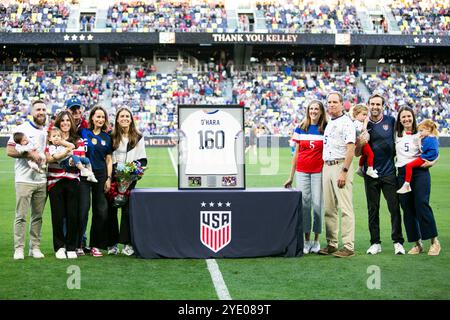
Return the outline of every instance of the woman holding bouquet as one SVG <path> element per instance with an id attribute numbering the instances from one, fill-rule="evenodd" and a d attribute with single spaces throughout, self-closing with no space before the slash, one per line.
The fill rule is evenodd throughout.
<path id="1" fill-rule="evenodd" d="M 127 107 L 122 107 L 117 111 L 114 128 L 111 135 L 112 139 L 113 152 L 112 156 L 113 166 L 113 184 L 112 193 L 118 193 L 116 186 L 126 183 L 128 190 L 132 190 L 136 186 L 137 180 L 142 174 L 142 167 L 147 166 L 147 160 L 144 139 L 136 127 L 131 111 Z M 114 200 L 114 195 L 110 199 L 108 222 L 109 231 L 108 244 L 108 254 L 119 254 L 118 242 L 124 244 L 123 254 L 130 256 L 134 254 L 134 250 L 131 243 L 129 212 L 129 203 L 128 199 L 122 203 Z M 125 178 L 123 175 L 123 168 L 129 168 L 131 167 L 136 168 L 136 171 L 132 173 Z M 119 205 L 122 210 L 120 228 L 120 233 L 119 231 L 117 214 Z"/>
<path id="2" fill-rule="evenodd" d="M 80 203 L 81 225 L 80 242 L 81 242 L 87 226 L 91 195 L 92 193 L 92 220 L 90 234 L 90 252 L 93 257 L 101 257 L 103 253 L 98 249 L 106 249 L 108 237 L 107 221 L 108 217 L 108 202 L 105 194 L 109 191 L 111 185 L 112 165 L 112 150 L 111 137 L 107 132 L 109 125 L 106 110 L 100 106 L 96 106 L 90 111 L 89 118 L 89 128 L 81 129 L 80 134 L 85 143 L 86 149 L 86 157 L 90 160 L 93 172 L 98 182 L 94 183 L 82 179 L 80 186 Z"/>

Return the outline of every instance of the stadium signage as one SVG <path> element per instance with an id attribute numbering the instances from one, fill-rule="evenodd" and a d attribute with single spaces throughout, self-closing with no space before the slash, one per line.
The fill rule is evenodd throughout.
<path id="1" fill-rule="evenodd" d="M 152 136 L 148 137 L 145 137 L 145 143 L 146 147 L 173 147 L 177 145 L 177 138 L 170 136 Z"/>
<path id="2" fill-rule="evenodd" d="M 309 44 L 320 45 L 371 45 L 384 46 L 388 45 L 399 46 L 428 46 L 441 47 L 450 46 L 450 36 L 423 35 L 396 35 L 374 34 L 334 34 L 328 33 L 320 34 L 304 33 L 300 34 L 246 33 L 235 33 L 169 32 L 165 33 L 153 32 L 130 32 L 116 33 L 112 32 L 78 33 L 50 33 L 30 32 L 16 33 L 0 32 L 0 44 L 62 44 L 66 45 L 79 44 L 153 44 L 161 43 L 166 44 L 269 44 L 300 44 L 305 45 Z"/>
<path id="3" fill-rule="evenodd" d="M 212 34 L 213 42 L 244 42 L 257 43 L 261 42 L 268 43 L 296 43 L 297 41 L 298 35 L 294 34 L 229 34 L 222 33 L 218 34 Z"/>

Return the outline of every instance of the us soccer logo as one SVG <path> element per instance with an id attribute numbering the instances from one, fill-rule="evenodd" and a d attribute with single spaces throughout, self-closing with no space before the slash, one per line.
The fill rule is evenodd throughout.
<path id="1" fill-rule="evenodd" d="M 231 241 L 231 211 L 219 210 L 214 211 L 200 211 L 200 237 L 202 244 L 211 250 L 216 253 L 221 250 L 228 245 Z M 218 202 L 216 206 L 221 207 L 222 203 Z M 215 203 L 210 203 L 211 208 Z M 227 207 L 229 207 L 229 203 L 227 203 Z"/>

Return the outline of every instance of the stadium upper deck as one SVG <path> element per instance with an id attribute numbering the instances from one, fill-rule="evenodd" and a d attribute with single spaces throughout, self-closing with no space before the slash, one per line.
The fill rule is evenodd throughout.
<path id="1" fill-rule="evenodd" d="M 220 1 L 216 0 L 202 1 L 191 0 L 185 1 L 180 0 L 154 1 L 147 0 L 137 1 L 119 1 L 113 0 L 101 1 L 27 0 L 23 1 L 7 0 L 0 3 L 0 31 L 7 32 L 76 32 L 80 31 L 99 32 L 182 32 L 232 33 L 239 32 L 276 33 L 348 33 L 369 34 L 450 35 L 450 0 L 391 0 L 379 1 L 375 4 L 369 1 L 355 0 L 342 2 L 338 0 L 296 0 L 238 1 Z"/>

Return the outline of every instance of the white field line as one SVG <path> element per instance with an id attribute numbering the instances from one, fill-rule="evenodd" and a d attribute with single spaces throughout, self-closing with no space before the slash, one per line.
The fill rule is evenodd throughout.
<path id="1" fill-rule="evenodd" d="M 209 272 L 219 300 L 232 300 L 227 287 L 224 281 L 223 277 L 221 273 L 218 265 L 215 259 L 206 259 L 207 267 Z M 174 157 L 171 151 L 172 148 L 168 148 L 168 152 L 174 171 L 178 177 L 178 166 L 176 165 Z"/>
<path id="2" fill-rule="evenodd" d="M 221 273 L 218 265 L 215 259 L 207 259 L 206 262 L 207 262 L 207 266 L 209 271 L 219 300 L 232 300 L 227 287 L 224 281 L 223 277 Z"/>
<path id="3" fill-rule="evenodd" d="M 173 168 L 175 172 L 176 176 L 178 176 L 178 167 L 176 163 L 173 155 L 171 151 L 172 148 L 168 148 L 167 150 L 168 150 L 169 155 Z"/>

